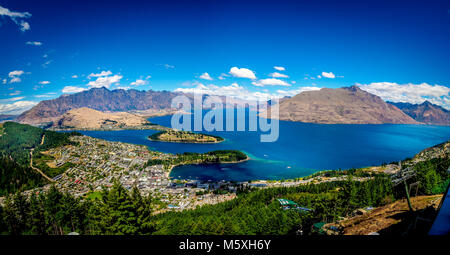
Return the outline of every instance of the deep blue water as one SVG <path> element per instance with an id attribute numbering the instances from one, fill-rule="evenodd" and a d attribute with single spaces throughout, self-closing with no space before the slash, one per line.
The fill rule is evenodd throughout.
<path id="1" fill-rule="evenodd" d="M 261 179 L 282 179 L 306 176 L 319 170 L 338 169 L 344 169 L 377 165 L 411 157 L 425 148 L 441 143 L 450 139 L 450 127 L 423 125 L 396 125 L 392 124 L 376 125 L 327 125 L 280 121 L 280 133 L 278 141 L 271 143 L 260 143 L 260 132 L 241 131 L 227 132 L 203 132 L 222 136 L 226 141 L 216 144 L 189 144 L 158 142 L 149 141 L 146 137 L 158 131 L 148 130 L 97 131 L 81 131 L 83 134 L 107 140 L 146 145 L 151 149 L 171 153 L 194 152 L 204 152 L 225 149 L 235 149 L 243 151 L 250 156 L 251 160 L 236 164 L 217 164 L 180 166 L 173 169 L 171 176 L 177 178 L 183 178 L 209 180 L 232 180 L 239 181 Z M 171 116 L 151 118 L 152 122 L 166 126 L 170 126 Z"/>

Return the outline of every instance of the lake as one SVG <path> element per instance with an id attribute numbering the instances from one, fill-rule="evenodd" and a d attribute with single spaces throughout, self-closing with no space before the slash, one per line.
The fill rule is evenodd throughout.
<path id="1" fill-rule="evenodd" d="M 449 140 L 450 136 L 450 127 L 425 125 L 404 125 L 394 124 L 372 125 L 360 125 L 344 124 L 330 125 L 280 121 L 279 139 L 272 143 L 260 143 L 261 132 L 240 131 L 228 132 L 224 131 L 202 132 L 224 137 L 225 141 L 215 144 L 198 144 L 172 143 L 151 141 L 146 138 L 157 131 L 151 130 L 93 131 L 79 131 L 86 135 L 106 140 L 145 145 L 154 150 L 171 153 L 194 152 L 206 152 L 214 150 L 232 149 L 244 151 L 251 159 L 245 162 L 234 164 L 215 164 L 178 166 L 172 170 L 171 176 L 175 178 L 210 180 L 226 180 L 241 181 L 261 179 L 285 179 L 305 176 L 321 170 L 359 168 L 359 167 L 374 166 L 404 159 L 412 156 L 424 149 Z M 170 127 L 171 116 L 163 116 L 149 119 L 151 122 Z"/>

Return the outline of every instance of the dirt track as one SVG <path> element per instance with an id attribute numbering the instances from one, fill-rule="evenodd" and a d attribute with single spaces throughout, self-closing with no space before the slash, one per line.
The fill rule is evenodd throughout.
<path id="1" fill-rule="evenodd" d="M 54 180 L 49 177 L 39 169 L 33 166 L 33 150 L 35 149 L 31 149 L 30 152 L 30 167 L 34 170 L 36 171 L 42 176 L 46 179 L 51 182 L 55 182 L 55 180 Z"/>
<path id="2" fill-rule="evenodd" d="M 354 217 L 340 222 L 337 224 L 330 224 L 335 226 L 339 225 L 343 230 L 343 235 L 366 235 L 373 232 L 378 232 L 401 222 L 404 218 L 409 209 L 408 206 L 407 201 L 404 199 L 373 210 L 363 215 Z M 437 208 L 442 197 L 442 195 L 434 195 L 430 196 L 418 196 L 411 199 L 414 211 L 416 211 L 424 209 L 430 206 Z"/>

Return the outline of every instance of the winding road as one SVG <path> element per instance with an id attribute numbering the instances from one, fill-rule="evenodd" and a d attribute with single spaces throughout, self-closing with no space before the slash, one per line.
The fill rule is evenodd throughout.
<path id="1" fill-rule="evenodd" d="M 34 170 L 38 172 L 38 173 L 46 179 L 51 182 L 55 182 L 56 181 L 49 177 L 39 169 L 33 166 L 33 153 L 34 149 L 33 147 L 30 151 L 30 167 Z M 45 138 L 45 134 L 44 134 L 41 141 L 40 145 L 43 145 L 44 143 Z"/>

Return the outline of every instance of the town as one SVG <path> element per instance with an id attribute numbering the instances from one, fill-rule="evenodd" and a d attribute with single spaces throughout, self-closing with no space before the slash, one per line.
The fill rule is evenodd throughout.
<path id="1" fill-rule="evenodd" d="M 76 197 L 97 198 L 102 190 L 112 187 L 116 181 L 129 191 L 134 187 L 138 188 L 142 195 L 150 195 L 159 203 L 154 203 L 154 213 L 159 213 L 169 210 L 179 210 L 192 209 L 207 204 L 215 204 L 236 198 L 237 191 L 251 190 L 256 188 L 289 187 L 313 183 L 329 182 L 346 179 L 346 175 L 330 178 L 319 175 L 309 178 L 300 178 L 293 180 L 232 182 L 228 181 L 194 180 L 176 179 L 170 176 L 170 172 L 176 165 L 168 163 L 164 164 L 148 164 L 149 161 L 166 162 L 173 162 L 179 155 L 149 150 L 146 146 L 117 142 L 113 142 L 85 136 L 71 136 L 70 140 L 76 145 L 68 145 L 57 147 L 41 153 L 51 159 L 44 162 L 51 168 L 56 168 L 70 165 L 65 172 L 52 178 L 54 182 L 32 190 L 24 191 L 25 195 L 47 191 L 53 184 L 61 191 L 70 193 Z M 358 178 L 361 182 L 367 178 Z"/>
<path id="2" fill-rule="evenodd" d="M 38 193 L 47 190 L 53 185 L 63 192 L 68 192 L 75 196 L 95 197 L 102 189 L 111 187 L 115 182 L 119 182 L 122 186 L 129 190 L 136 186 L 143 195 L 150 195 L 161 202 L 155 212 L 162 212 L 168 209 L 177 210 L 189 209 L 206 204 L 214 204 L 233 199 L 238 188 L 244 187 L 244 183 L 234 183 L 222 181 L 218 182 L 193 180 L 177 180 L 169 177 L 170 171 L 174 166 L 161 164 L 148 166 L 147 161 L 154 160 L 169 161 L 177 157 L 177 155 L 148 150 L 147 146 L 107 141 L 86 136 L 74 136 L 70 138 L 77 145 L 67 145 L 51 149 L 41 153 L 53 159 L 46 162 L 49 167 L 54 168 L 63 166 L 70 163 L 70 167 L 62 174 L 53 177 L 54 182 L 32 190 L 25 191 L 24 194 Z M 221 189 L 220 193 L 212 191 Z"/>

